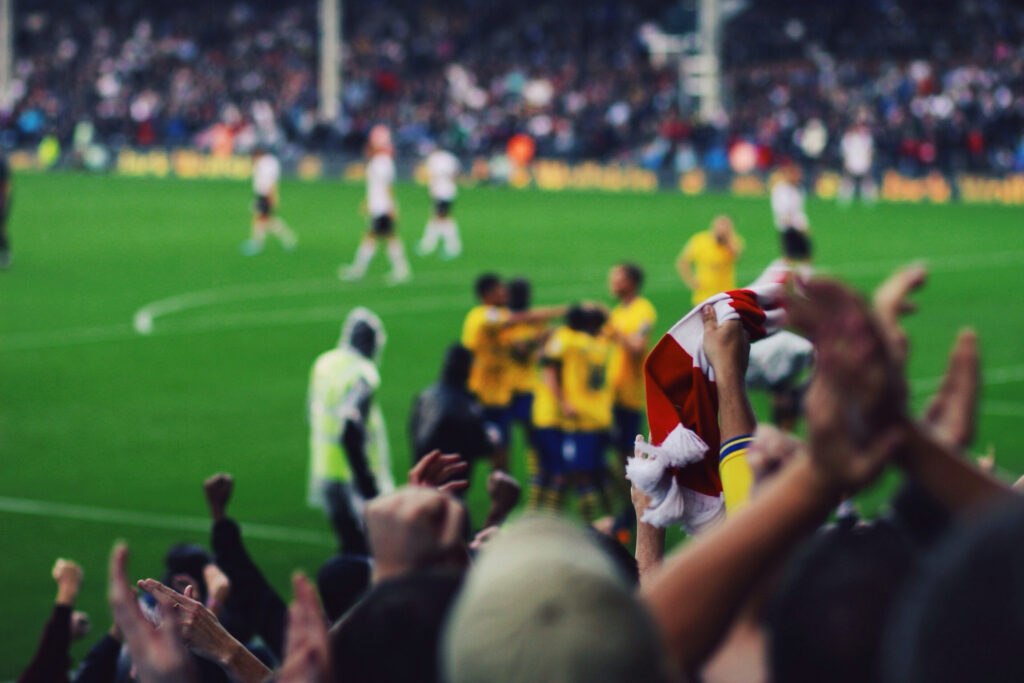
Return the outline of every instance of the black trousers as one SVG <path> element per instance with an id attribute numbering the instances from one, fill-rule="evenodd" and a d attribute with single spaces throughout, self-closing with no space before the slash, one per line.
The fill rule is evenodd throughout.
<path id="1" fill-rule="evenodd" d="M 325 495 L 328 516 L 332 526 L 339 540 L 339 551 L 344 554 L 369 556 L 369 547 L 361 515 L 357 510 L 353 498 L 355 494 L 352 485 L 334 481 L 326 484 Z"/>

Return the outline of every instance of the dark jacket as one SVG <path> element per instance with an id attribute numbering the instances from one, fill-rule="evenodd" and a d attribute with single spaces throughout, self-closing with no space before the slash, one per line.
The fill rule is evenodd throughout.
<path id="1" fill-rule="evenodd" d="M 493 451 L 493 444 L 488 436 L 481 406 L 474 396 L 464 387 L 447 383 L 442 380 L 428 387 L 414 401 L 409 423 L 409 430 L 412 450 L 416 461 L 436 448 L 445 453 L 457 453 L 467 460 L 489 456 Z"/>

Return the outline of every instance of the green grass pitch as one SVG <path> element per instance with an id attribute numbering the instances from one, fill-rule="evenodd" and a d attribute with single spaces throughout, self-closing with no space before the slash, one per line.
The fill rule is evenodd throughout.
<path id="1" fill-rule="evenodd" d="M 307 374 L 314 356 L 335 344 L 343 314 L 356 304 L 379 311 L 388 331 L 380 398 L 388 423 L 396 476 L 403 482 L 409 456 L 404 423 L 413 395 L 435 378 L 443 348 L 458 337 L 476 273 L 489 269 L 533 278 L 537 303 L 606 298 L 607 268 L 623 258 L 639 261 L 648 271 L 647 293 L 659 310 L 661 331 L 688 310 L 689 295 L 674 275 L 672 262 L 685 239 L 719 213 L 731 213 L 748 246 L 740 265 L 740 282 L 751 280 L 777 253 L 767 200 L 706 196 L 563 193 L 465 188 L 456 207 L 466 253 L 452 262 L 412 257 L 415 279 L 397 289 L 383 285 L 385 261 L 380 253 L 364 283 L 337 282 L 337 266 L 350 259 L 365 223 L 358 213 L 362 187 L 332 182 L 283 184 L 281 212 L 301 236 L 298 250 L 286 254 L 272 241 L 264 254 L 247 259 L 238 250 L 248 231 L 249 188 L 246 183 L 26 174 L 16 178 L 12 231 L 15 265 L 0 277 L 0 520 L 4 551 L 0 571 L 5 610 L 0 626 L 0 680 L 14 678 L 30 657 L 55 593 L 49 570 L 58 555 L 81 561 L 87 576 L 78 605 L 91 614 L 95 631 L 72 651 L 77 660 L 110 622 L 105 600 L 106 558 L 113 539 L 126 538 L 133 550 L 132 571 L 138 578 L 158 574 L 164 550 L 183 538 L 205 542 L 201 480 L 215 471 L 233 472 L 238 483 L 230 512 L 244 523 L 274 526 L 249 540 L 252 552 L 273 582 L 283 590 L 294 567 L 314 572 L 332 548 L 319 540 L 327 529 L 321 514 L 305 506 L 307 456 L 304 408 Z M 1008 478 L 1024 470 L 1024 436 L 1012 426 L 1024 416 L 1024 322 L 1020 301 L 1024 255 L 1020 209 L 979 206 L 884 205 L 843 209 L 813 200 L 809 205 L 819 264 L 867 291 L 896 265 L 923 257 L 933 269 L 918 312 L 908 323 L 914 349 L 909 371 L 919 406 L 941 372 L 956 328 L 972 324 L 980 333 L 986 373 L 977 449 L 995 443 L 1000 466 Z M 399 186 L 400 232 L 410 248 L 422 231 L 430 206 L 422 187 Z M 132 331 L 132 316 L 146 304 L 172 298 L 147 337 Z M 485 506 L 481 467 L 469 498 L 476 512 Z M 865 496 L 867 507 L 877 506 L 884 490 Z M 518 441 L 515 471 L 522 480 L 524 470 Z M 131 511 L 130 524 L 115 511 Z"/>

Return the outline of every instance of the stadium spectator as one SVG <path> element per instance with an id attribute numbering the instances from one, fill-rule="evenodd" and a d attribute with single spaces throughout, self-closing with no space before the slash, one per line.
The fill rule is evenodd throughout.
<path id="1" fill-rule="evenodd" d="M 307 0 L 284 7 L 262 0 L 235 5 L 226 12 L 193 0 L 169 6 L 107 0 L 69 5 L 52 0 L 31 0 L 18 4 L 15 102 L 0 118 L 6 145 L 34 146 L 50 131 L 67 144 L 80 124 L 92 127 L 94 139 L 115 148 L 198 146 L 216 153 L 247 152 L 258 142 L 358 155 L 374 122 L 392 125 L 400 155 L 418 156 L 424 144 L 440 144 L 462 158 L 501 155 L 513 134 L 527 133 L 535 140 L 538 157 L 638 161 L 650 166 L 685 170 L 697 162 L 712 170 L 726 166 L 726 149 L 739 140 L 755 143 L 762 171 L 784 157 L 801 161 L 807 170 L 840 169 L 840 139 L 848 126 L 864 115 L 875 137 L 878 164 L 913 174 L 1024 171 L 1019 80 L 1024 23 L 1014 3 L 902 0 L 867 6 L 853 0 L 841 0 L 826 11 L 811 1 L 758 0 L 726 23 L 722 38 L 728 117 L 701 122 L 679 104 L 678 81 L 672 63 L 653 63 L 640 36 L 646 22 L 672 23 L 672 1 L 535 3 L 527 7 L 510 2 L 406 3 L 399 0 L 345 8 L 344 115 L 331 125 L 317 120 L 317 3 Z"/>
<path id="2" fill-rule="evenodd" d="M 447 570 L 429 570 L 416 572 L 379 583 L 330 634 L 332 662 L 338 662 L 337 679 L 351 682 L 427 683 L 440 680 L 439 643 L 446 618 L 462 585 L 462 572 Z"/>
<path id="3" fill-rule="evenodd" d="M 32 660 L 19 678 L 19 683 L 50 683 L 56 681 L 67 681 L 70 664 L 69 648 L 72 640 L 84 636 L 88 630 L 89 622 L 85 613 L 73 611 L 83 578 L 83 570 L 74 562 L 59 557 L 50 573 L 57 584 L 57 594 L 54 607 L 50 617 L 44 628 L 38 648 Z"/>
<path id="4" fill-rule="evenodd" d="M 247 642 L 257 633 L 276 659 L 283 655 L 286 612 L 286 605 L 268 582 L 245 548 L 239 524 L 227 515 L 227 507 L 233 491 L 234 481 L 230 475 L 221 473 L 211 477 L 204 482 L 203 489 L 211 517 L 211 544 L 216 565 L 230 578 L 231 588 L 227 604 L 221 604 L 222 597 L 207 602 L 207 607 L 229 626 L 229 631 L 243 642 Z M 225 619 L 224 610 L 231 612 L 232 619 Z"/>

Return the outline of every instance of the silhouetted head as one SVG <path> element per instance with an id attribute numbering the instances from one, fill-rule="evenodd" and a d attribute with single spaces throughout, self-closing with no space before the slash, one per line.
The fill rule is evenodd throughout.
<path id="1" fill-rule="evenodd" d="M 917 568 L 918 554 L 908 539 L 887 521 L 859 525 L 853 517 L 821 531 L 806 542 L 788 565 L 767 609 L 767 623 L 771 679 L 782 681 L 814 681 L 861 682 L 878 680 L 880 669 L 880 651 L 883 629 L 906 579 Z"/>
<path id="2" fill-rule="evenodd" d="M 487 272 L 477 277 L 474 286 L 474 291 L 479 301 L 484 304 L 499 306 L 505 305 L 507 297 L 504 285 L 498 275 L 492 272 Z"/>
<path id="3" fill-rule="evenodd" d="M 586 331 L 589 320 L 586 308 L 582 304 L 574 303 L 569 308 L 565 316 L 566 326 L 575 331 Z"/>
<path id="4" fill-rule="evenodd" d="M 370 310 L 359 306 L 348 315 L 343 325 L 339 346 L 353 349 L 368 359 L 374 362 L 379 362 L 386 340 L 386 334 L 380 318 Z"/>
<path id="5" fill-rule="evenodd" d="M 525 311 L 529 309 L 531 302 L 531 286 L 529 281 L 524 278 L 516 278 L 509 281 L 506 287 L 507 291 L 508 303 L 509 309 L 516 312 Z"/>
<path id="6" fill-rule="evenodd" d="M 329 621 L 333 623 L 348 611 L 370 587 L 372 571 L 369 558 L 356 555 L 339 554 L 330 558 L 320 569 L 317 576 L 317 585 L 323 605 Z"/>
<path id="7" fill-rule="evenodd" d="M 884 680 L 896 683 L 917 683 L 937 681 L 984 681 L 988 683 L 1007 683 L 1024 680 L 1024 660 L 1021 656 L 1020 643 L 1024 641 L 1024 558 L 1024 502 L 1012 499 L 1006 505 L 972 520 L 954 532 L 929 555 L 919 578 L 910 586 L 894 613 L 885 636 L 883 663 Z"/>
<path id="8" fill-rule="evenodd" d="M 782 249 L 783 253 L 788 259 L 796 261 L 805 261 L 810 259 L 812 254 L 811 242 L 809 237 L 805 231 L 798 230 L 794 228 L 788 228 L 781 233 Z"/>
<path id="9" fill-rule="evenodd" d="M 181 592 L 189 582 L 199 594 L 201 601 L 205 602 L 207 594 L 207 589 L 204 577 L 204 568 L 214 560 L 203 547 L 193 543 L 181 543 L 171 547 L 165 556 L 165 571 L 162 583 Z M 180 581 L 175 577 L 189 577 L 187 582 Z"/>
<path id="10" fill-rule="evenodd" d="M 595 336 L 599 334 L 607 320 L 607 315 L 603 308 L 595 306 L 586 306 L 584 312 L 586 317 L 584 325 L 584 329 L 587 333 Z"/>
<path id="11" fill-rule="evenodd" d="M 444 383 L 455 386 L 465 387 L 467 384 L 473 360 L 472 352 L 460 344 L 454 344 L 447 349 L 443 362 L 441 372 L 441 379 Z"/>
<path id="12" fill-rule="evenodd" d="M 332 661 L 337 668 L 334 679 L 350 683 L 428 683 L 439 680 L 439 643 L 444 623 L 462 585 L 462 574 L 449 571 L 430 571 L 411 574 L 377 584 L 330 634 Z"/>

